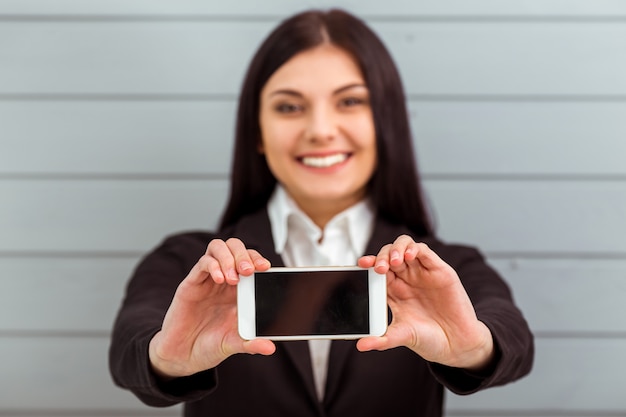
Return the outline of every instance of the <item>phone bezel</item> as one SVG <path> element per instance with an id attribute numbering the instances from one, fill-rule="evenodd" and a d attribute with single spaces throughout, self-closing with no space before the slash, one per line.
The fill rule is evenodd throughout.
<path id="1" fill-rule="evenodd" d="M 276 341 L 295 340 L 336 339 L 344 340 L 357 339 L 368 336 L 381 336 L 386 332 L 388 321 L 387 288 L 385 275 L 376 273 L 372 268 L 365 268 L 346 266 L 344 267 L 301 267 L 297 268 L 281 267 L 272 267 L 267 272 L 293 272 L 326 271 L 367 270 L 368 282 L 370 317 L 369 325 L 370 333 L 364 334 L 338 334 L 316 335 L 270 336 L 263 336 L 262 338 Z M 255 274 L 248 276 L 241 275 L 237 288 L 237 303 L 238 329 L 240 336 L 244 339 L 249 340 L 257 338 L 256 331 L 256 325 Z"/>

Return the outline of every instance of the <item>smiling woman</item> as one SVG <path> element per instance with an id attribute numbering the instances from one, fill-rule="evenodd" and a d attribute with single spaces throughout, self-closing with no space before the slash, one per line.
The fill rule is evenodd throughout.
<path id="1" fill-rule="evenodd" d="M 235 144 L 229 200 L 222 217 L 220 228 L 231 225 L 242 216 L 263 208 L 274 190 L 277 180 L 271 172 L 265 156 L 249 150 L 258 148 L 262 140 L 259 122 L 261 111 L 261 93 L 272 76 L 288 61 L 300 54 L 322 46 L 334 46 L 350 56 L 354 63 L 344 61 L 344 65 L 359 67 L 352 76 L 359 76 L 338 89 L 354 84 L 364 85 L 370 110 L 376 138 L 376 170 L 368 182 L 368 192 L 379 212 L 397 220 L 420 235 L 432 235 L 432 229 L 422 197 L 422 187 L 415 164 L 415 160 L 404 91 L 398 70 L 390 54 L 378 36 L 358 18 L 341 11 L 333 11 L 326 13 L 306 12 L 288 19 L 271 32 L 253 57 L 245 77 L 241 91 L 236 125 Z M 318 71 L 327 71 L 324 67 L 330 64 L 323 61 L 315 66 Z M 354 99 L 349 99 L 343 104 L 354 103 Z"/>
<path id="2" fill-rule="evenodd" d="M 444 387 L 462 395 L 515 380 L 529 372 L 533 358 L 533 337 L 506 284 L 474 248 L 444 243 L 435 236 L 426 213 L 412 147 L 404 95 L 397 69 L 382 42 L 361 20 L 340 10 L 303 12 L 282 22 L 262 44 L 252 60 L 240 95 L 230 197 L 218 232 L 185 233 L 171 236 L 142 260 L 130 282 L 114 327 L 109 364 L 115 381 L 150 405 L 163 406 L 185 402 L 185 416 L 270 414 L 297 416 L 387 415 L 441 417 Z M 236 286 L 240 276 L 266 271 L 273 265 L 289 267 L 355 265 L 386 275 L 387 299 L 392 319 L 384 336 L 366 336 L 357 341 L 329 340 L 278 342 L 263 339 L 243 340 L 237 328 Z"/>
<path id="3" fill-rule="evenodd" d="M 261 137 L 260 149 L 265 156 L 272 173 L 299 207 L 322 229 L 333 216 L 364 199 L 367 193 L 366 187 L 376 167 L 376 143 L 375 130 L 369 100 L 369 92 L 358 66 L 347 52 L 327 42 L 314 48 L 300 53 L 279 68 L 268 80 L 261 93 L 260 117 Z"/>

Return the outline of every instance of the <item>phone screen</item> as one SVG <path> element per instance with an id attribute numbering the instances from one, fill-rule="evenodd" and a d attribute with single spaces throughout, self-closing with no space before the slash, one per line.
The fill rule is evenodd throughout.
<path id="1" fill-rule="evenodd" d="M 256 322 L 256 333 L 258 337 L 320 335 L 345 335 L 368 334 L 370 319 L 368 277 L 368 270 L 342 270 L 337 271 L 300 271 L 296 272 L 272 271 L 255 274 Z"/>

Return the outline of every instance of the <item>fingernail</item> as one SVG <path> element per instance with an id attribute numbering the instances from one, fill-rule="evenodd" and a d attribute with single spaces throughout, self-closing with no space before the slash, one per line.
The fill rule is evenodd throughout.
<path id="1" fill-rule="evenodd" d="M 268 261 L 264 259 L 258 259 L 255 261 L 255 265 L 259 267 L 266 266 L 268 263 Z"/>
<path id="2" fill-rule="evenodd" d="M 243 270 L 248 270 L 253 268 L 251 264 L 248 262 L 245 261 L 240 263 L 240 269 Z"/>
<path id="3" fill-rule="evenodd" d="M 235 270 L 234 269 L 230 269 L 228 272 L 228 276 L 231 280 L 232 281 L 237 281 L 239 277 Z"/>
<path id="4" fill-rule="evenodd" d="M 400 255 L 399 252 L 394 250 L 394 251 L 391 252 L 391 260 L 395 260 L 400 259 Z"/>

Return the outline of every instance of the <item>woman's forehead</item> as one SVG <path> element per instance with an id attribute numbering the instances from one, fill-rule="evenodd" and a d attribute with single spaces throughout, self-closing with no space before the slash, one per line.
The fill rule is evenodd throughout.
<path id="1" fill-rule="evenodd" d="M 323 44 L 295 55 L 276 70 L 268 80 L 263 89 L 266 94 L 270 94 L 274 91 L 285 89 L 303 91 L 322 89 L 333 91 L 347 85 L 365 85 L 364 78 L 357 63 L 351 55 L 342 49 L 330 44 Z"/>

